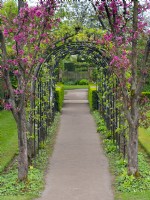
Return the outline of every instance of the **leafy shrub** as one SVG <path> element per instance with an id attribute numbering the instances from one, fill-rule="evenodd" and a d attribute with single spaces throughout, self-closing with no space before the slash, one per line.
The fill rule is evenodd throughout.
<path id="1" fill-rule="evenodd" d="M 58 83 L 56 84 L 55 93 L 55 102 L 56 110 L 60 112 L 62 108 L 63 104 L 64 96 L 64 85 L 62 83 Z"/>
<path id="2" fill-rule="evenodd" d="M 88 91 L 88 100 L 89 102 L 90 110 L 93 111 L 98 109 L 98 97 L 96 89 L 96 85 L 92 84 L 89 84 Z"/>
<path id="3" fill-rule="evenodd" d="M 142 96 L 145 96 L 149 98 L 150 100 L 150 92 L 142 92 Z"/>
<path id="4" fill-rule="evenodd" d="M 88 85 L 89 81 L 86 79 L 82 79 L 77 83 L 80 85 Z"/>
<path id="5" fill-rule="evenodd" d="M 77 83 L 77 81 L 73 81 L 69 80 L 71 81 L 63 81 L 64 85 L 76 85 Z"/>

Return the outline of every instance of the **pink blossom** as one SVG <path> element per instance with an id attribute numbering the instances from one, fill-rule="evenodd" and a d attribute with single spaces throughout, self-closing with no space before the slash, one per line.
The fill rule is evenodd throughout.
<path id="1" fill-rule="evenodd" d="M 35 50 L 38 51 L 39 51 L 40 48 L 37 46 L 35 46 Z"/>
<path id="2" fill-rule="evenodd" d="M 14 107 L 9 103 L 4 103 L 4 109 L 6 110 L 10 110 Z"/>
<path id="3" fill-rule="evenodd" d="M 14 94 L 17 95 L 25 93 L 22 91 L 24 90 L 15 89 L 14 90 Z"/>
<path id="4" fill-rule="evenodd" d="M 14 58 L 13 63 L 16 67 L 18 65 L 18 61 L 15 59 Z"/>
<path id="5" fill-rule="evenodd" d="M 44 59 L 43 58 L 39 58 L 39 62 L 42 63 L 44 62 Z"/>
<path id="6" fill-rule="evenodd" d="M 41 17 L 42 13 L 41 10 L 37 10 L 36 13 L 35 13 L 37 17 Z"/>
<path id="7" fill-rule="evenodd" d="M 102 12 L 104 11 L 105 2 L 101 3 L 98 7 L 98 10 Z"/>
<path id="8" fill-rule="evenodd" d="M 36 82 L 37 78 L 38 77 L 33 76 L 33 80 L 35 80 Z"/>
<path id="9" fill-rule="evenodd" d="M 38 31 L 36 30 L 34 30 L 33 34 L 36 35 L 38 34 Z"/>
<path id="10" fill-rule="evenodd" d="M 4 32 L 4 36 L 7 37 L 8 37 L 9 33 L 8 35 L 8 31 L 5 27 L 3 34 Z"/>
<path id="11" fill-rule="evenodd" d="M 29 62 L 28 61 L 28 58 L 22 58 L 21 60 L 25 63 Z"/>
<path id="12" fill-rule="evenodd" d="M 19 71 L 17 70 L 15 70 L 13 71 L 14 75 L 18 76 L 19 75 Z"/>
<path id="13" fill-rule="evenodd" d="M 24 53 L 24 50 L 20 50 L 17 52 L 21 55 L 25 54 Z"/>

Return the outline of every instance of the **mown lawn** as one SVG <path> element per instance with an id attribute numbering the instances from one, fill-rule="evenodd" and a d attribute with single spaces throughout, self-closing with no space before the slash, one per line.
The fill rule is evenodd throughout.
<path id="1" fill-rule="evenodd" d="M 148 129 L 140 128 L 139 129 L 139 142 L 141 146 L 142 146 L 149 156 L 150 156 L 150 126 Z"/>
<path id="2" fill-rule="evenodd" d="M 3 110 L 5 111 L 0 111 L 0 171 L 1 173 L 4 169 L 12 159 L 17 152 L 18 147 L 17 136 L 17 131 L 16 124 L 12 115 L 10 111 L 7 111 Z"/>
<path id="3" fill-rule="evenodd" d="M 64 90 L 78 89 L 88 89 L 88 85 L 64 85 Z"/>

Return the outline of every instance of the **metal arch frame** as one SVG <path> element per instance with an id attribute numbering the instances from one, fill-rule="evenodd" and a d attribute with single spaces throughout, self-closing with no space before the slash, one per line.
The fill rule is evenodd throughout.
<path id="1" fill-rule="evenodd" d="M 96 58 L 98 58 L 100 60 L 102 59 L 106 61 L 110 60 L 105 56 L 104 58 L 104 54 L 106 54 L 106 51 L 103 49 L 99 49 L 95 43 L 87 42 L 73 42 L 71 43 L 66 43 L 60 46 L 56 47 L 53 49 L 49 49 L 46 57 L 45 62 L 49 62 L 51 60 L 52 56 L 55 56 L 58 60 L 58 58 L 63 59 L 66 55 L 71 54 L 71 55 L 76 54 L 83 53 L 85 50 L 87 54 L 93 54 L 93 52 L 96 52 Z M 96 61 L 96 59 L 92 59 L 94 60 L 92 61 Z M 96 63 L 94 64 L 98 64 L 100 63 Z"/>
<path id="2" fill-rule="evenodd" d="M 50 76 L 54 77 L 55 76 L 54 72 L 58 65 L 60 61 L 61 60 L 65 58 L 68 54 L 72 55 L 79 54 L 84 54 L 86 53 L 87 58 L 96 65 L 95 68 L 96 68 L 102 72 L 101 76 L 103 76 L 105 81 L 106 81 L 106 88 L 102 83 L 99 85 L 98 83 L 98 92 L 104 93 L 107 89 L 107 84 L 108 80 L 111 72 L 105 67 L 109 64 L 109 59 L 106 55 L 106 51 L 103 49 L 99 49 L 95 43 L 87 42 L 71 42 L 73 43 L 68 42 L 70 43 L 65 43 L 52 49 L 53 48 L 48 48 L 45 56 L 45 62 L 43 62 L 48 64 L 47 67 L 49 71 Z M 117 137 L 115 131 L 120 125 L 119 122 L 119 117 L 118 110 L 117 110 L 115 102 L 117 98 L 117 96 L 111 96 L 111 90 L 114 88 L 109 88 L 109 92 L 110 94 L 106 96 L 106 98 L 101 100 L 97 99 L 98 103 L 98 107 L 100 111 L 101 111 L 106 122 L 107 127 L 111 130 L 112 134 L 112 138 L 115 142 L 117 146 L 120 150 L 120 138 Z M 40 140 L 40 138 L 44 138 L 45 139 L 48 133 L 47 132 L 48 126 L 50 126 L 54 118 L 55 112 L 56 112 L 55 107 L 51 108 L 50 107 L 50 102 L 46 107 L 50 109 L 52 113 L 50 113 L 51 118 L 50 119 L 46 119 L 46 126 L 44 136 L 41 137 L 41 135 L 40 131 L 42 128 L 41 123 L 42 125 L 41 116 L 40 119 L 37 123 L 39 125 L 34 125 L 34 127 L 38 126 L 38 128 L 34 128 L 34 136 L 38 135 L 38 149 L 40 145 L 40 142 L 44 142 L 44 139 Z M 37 74 L 37 93 L 39 98 L 41 98 L 39 101 L 41 102 L 43 91 L 43 86 L 41 80 L 41 74 L 40 72 L 42 68 L 42 64 L 38 69 Z M 49 98 L 52 92 L 54 94 L 55 87 L 55 83 L 50 81 L 45 84 L 44 87 L 46 86 L 49 93 Z M 40 115 L 42 115 L 45 110 L 41 112 L 41 104 L 40 102 L 38 109 L 37 107 L 38 112 L 36 112 Z M 54 65 L 50 64 L 51 59 L 54 58 Z M 104 103 L 108 100 L 110 108 Z M 52 99 L 54 100 L 52 100 L 55 106 L 55 98 Z M 117 87 L 117 79 L 116 81 L 116 85 L 114 87 L 118 88 Z M 100 83 L 103 79 L 97 81 Z M 100 88 L 100 85 L 103 87 L 104 88 Z M 113 118 L 113 122 L 112 124 L 112 120 Z M 113 113 L 112 111 L 113 108 Z"/>

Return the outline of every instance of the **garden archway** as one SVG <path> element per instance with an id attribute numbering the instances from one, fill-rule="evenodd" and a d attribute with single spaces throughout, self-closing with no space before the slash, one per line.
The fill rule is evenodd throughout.
<path id="1" fill-rule="evenodd" d="M 68 42 L 61 45 L 60 44 L 53 48 L 48 47 L 44 63 L 37 68 L 35 72 L 36 79 L 33 84 L 33 92 L 38 100 L 35 100 L 33 104 L 34 116 L 39 116 L 39 118 L 33 117 L 34 119 L 33 127 L 34 131 L 34 152 L 36 152 L 36 148 L 39 147 L 41 142 L 44 142 L 48 132 L 48 128 L 51 124 L 53 120 L 56 111 L 55 106 L 55 70 L 58 66 L 59 62 L 64 59 L 68 55 L 77 55 L 75 54 L 83 55 L 91 62 L 93 63 L 95 68 L 97 68 L 98 72 L 97 83 L 97 108 L 102 112 L 108 128 L 112 131 L 112 138 L 117 141 L 117 145 L 120 144 L 120 139 L 115 133 L 115 131 L 118 127 L 120 122 L 119 117 L 119 111 L 116 107 L 117 93 L 118 86 L 117 84 L 117 80 L 116 76 L 112 75 L 113 74 L 108 68 L 109 59 L 107 56 L 107 52 L 103 49 L 99 47 L 96 43 L 86 42 Z"/>

